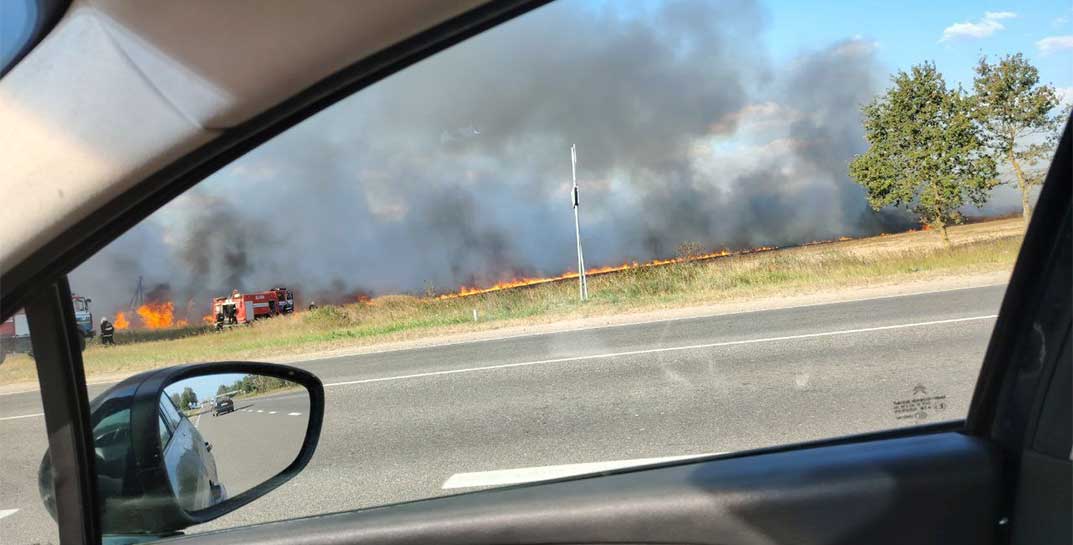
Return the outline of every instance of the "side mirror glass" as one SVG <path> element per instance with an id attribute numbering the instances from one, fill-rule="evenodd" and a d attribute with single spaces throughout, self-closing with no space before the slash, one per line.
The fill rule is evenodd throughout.
<path id="1" fill-rule="evenodd" d="M 280 473 L 299 456 L 308 429 L 311 403 L 309 392 L 299 384 L 285 378 L 255 373 L 221 373 L 184 378 L 166 386 L 160 397 L 161 410 L 158 425 L 164 471 L 181 507 L 191 513 L 210 508 L 256 487 Z"/>
<path id="2" fill-rule="evenodd" d="M 313 454 L 320 430 L 323 408 L 323 386 L 315 376 L 299 369 L 281 365 L 250 363 L 217 363 L 173 367 L 135 375 L 114 386 L 90 403 L 102 532 L 111 535 L 138 534 L 166 535 L 226 514 L 271 491 L 301 471 Z M 47 452 L 40 471 L 43 477 L 51 474 Z"/>

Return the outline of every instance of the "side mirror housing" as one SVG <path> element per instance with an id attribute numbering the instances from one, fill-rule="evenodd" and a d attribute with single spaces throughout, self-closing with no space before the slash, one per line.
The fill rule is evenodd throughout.
<path id="1" fill-rule="evenodd" d="M 305 370 L 283 365 L 240 362 L 222 362 L 178 366 L 146 372 L 127 378 L 98 396 L 90 403 L 102 532 L 107 535 L 168 535 L 227 514 L 264 495 L 297 475 L 311 459 L 320 435 L 325 398 L 321 380 Z M 39 471 L 39 486 L 47 508 L 55 516 L 51 495 L 51 468 L 47 451 Z"/>

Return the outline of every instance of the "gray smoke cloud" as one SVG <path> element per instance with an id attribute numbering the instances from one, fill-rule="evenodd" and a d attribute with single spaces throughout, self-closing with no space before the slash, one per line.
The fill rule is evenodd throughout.
<path id="1" fill-rule="evenodd" d="M 518 276 L 556 274 L 574 267 L 574 226 L 569 194 L 571 143 L 578 147 L 586 262 L 591 266 L 671 256 L 682 241 L 696 241 L 710 248 L 785 245 L 846 235 L 858 236 L 909 227 L 905 215 L 869 211 L 862 190 L 847 178 L 847 163 L 865 148 L 858 109 L 886 84 L 869 42 L 847 39 L 775 67 L 761 40 L 768 19 L 759 5 L 743 0 L 722 2 L 678 1 L 645 8 L 617 3 L 599 7 L 571 2 L 557 2 L 428 59 L 330 108 L 227 167 L 89 260 L 71 276 L 76 289 L 104 302 L 105 311 L 125 306 L 140 274 L 149 286 L 166 282 L 178 308 L 203 315 L 212 296 L 285 284 L 309 299 L 329 301 L 369 294 L 453 289 L 460 285 L 485 284 Z"/>

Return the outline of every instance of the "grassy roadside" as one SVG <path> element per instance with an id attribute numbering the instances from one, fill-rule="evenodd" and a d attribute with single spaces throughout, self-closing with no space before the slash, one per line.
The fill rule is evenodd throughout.
<path id="1" fill-rule="evenodd" d="M 953 227 L 950 232 L 953 248 L 944 248 L 934 232 L 914 232 L 636 270 L 590 278 L 590 301 L 579 303 L 574 282 L 563 282 L 456 299 L 434 300 L 397 294 L 343 307 L 328 307 L 266 321 L 222 333 L 202 332 L 188 337 L 108 347 L 90 346 L 84 353 L 87 377 L 125 374 L 183 362 L 266 358 L 462 332 L 494 329 L 511 325 L 552 322 L 566 319 L 628 313 L 865 286 L 877 282 L 894 283 L 935 277 L 1010 270 L 1020 247 L 1022 236 L 1020 218 Z M 28 382 L 36 379 L 32 361 L 23 355 L 9 357 L 0 368 L 0 385 Z"/>

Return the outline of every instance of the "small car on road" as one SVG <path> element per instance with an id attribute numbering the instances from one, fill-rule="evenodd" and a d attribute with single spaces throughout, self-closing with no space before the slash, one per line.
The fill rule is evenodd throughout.
<path id="1" fill-rule="evenodd" d="M 213 417 L 235 411 L 234 402 L 229 396 L 221 396 L 221 397 L 216 398 L 212 413 Z"/>

